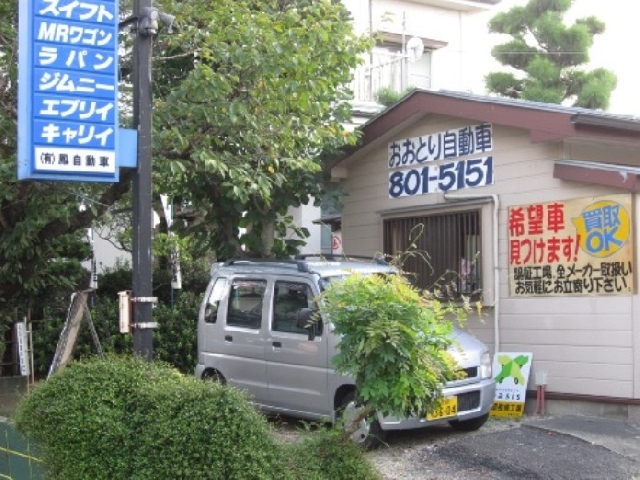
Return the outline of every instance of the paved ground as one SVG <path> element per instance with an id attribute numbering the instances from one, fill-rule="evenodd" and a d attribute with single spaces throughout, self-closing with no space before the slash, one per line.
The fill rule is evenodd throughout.
<path id="1" fill-rule="evenodd" d="M 579 416 L 561 416 L 556 418 L 540 419 L 535 418 L 526 420 L 524 424 L 530 428 L 536 428 L 551 432 L 570 435 L 624 456 L 635 460 L 640 461 L 640 426 L 617 420 Z"/>
<path id="2" fill-rule="evenodd" d="M 389 438 L 388 447 L 368 454 L 370 459 L 388 480 L 429 479 L 457 480 L 494 479 L 499 480 L 522 479 L 640 479 L 640 429 L 622 421 L 578 416 L 564 416 L 555 418 L 543 418 L 531 417 L 518 421 L 491 420 L 480 430 L 471 434 L 453 432 L 446 427 L 412 432 L 395 432 Z"/>

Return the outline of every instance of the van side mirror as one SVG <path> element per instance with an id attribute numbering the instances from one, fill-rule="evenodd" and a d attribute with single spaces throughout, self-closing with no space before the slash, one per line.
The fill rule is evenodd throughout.
<path id="1" fill-rule="evenodd" d="M 316 310 L 309 308 L 302 308 L 297 311 L 297 315 L 296 324 L 298 328 L 302 329 L 306 329 L 308 333 L 308 340 L 311 341 L 315 340 L 317 329 L 317 322 L 312 318 Z"/>

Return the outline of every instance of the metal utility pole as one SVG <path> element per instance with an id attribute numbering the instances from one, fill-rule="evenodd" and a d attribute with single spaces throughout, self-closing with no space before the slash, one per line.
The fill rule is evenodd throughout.
<path id="1" fill-rule="evenodd" d="M 133 182 L 134 205 L 133 212 L 133 290 L 132 294 L 133 308 L 133 353 L 142 357 L 149 361 L 153 360 L 153 329 L 155 325 L 152 321 L 152 305 L 156 300 L 152 295 L 152 263 L 151 246 L 153 222 L 152 207 L 152 114 L 151 67 L 153 34 L 158 33 L 151 27 L 143 28 L 143 24 L 150 22 L 148 16 L 151 11 L 151 0 L 135 0 L 134 13 L 138 20 L 134 50 L 134 125 L 138 133 L 137 149 L 138 153 L 137 167 Z"/>

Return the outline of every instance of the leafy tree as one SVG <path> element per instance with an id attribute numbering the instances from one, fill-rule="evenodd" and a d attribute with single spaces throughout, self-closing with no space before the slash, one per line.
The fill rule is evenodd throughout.
<path id="1" fill-rule="evenodd" d="M 568 27 L 563 21 L 563 16 L 571 6 L 574 0 L 531 0 L 524 6 L 516 6 L 493 17 L 489 24 L 490 32 L 510 35 L 512 39 L 493 48 L 492 55 L 502 64 L 518 72 L 491 72 L 485 78 L 486 86 L 489 91 L 506 97 L 559 104 L 569 100 L 576 107 L 603 109 L 608 108 L 611 92 L 616 88 L 617 79 L 614 73 L 604 68 L 597 68 L 589 71 L 581 67 L 589 61 L 588 49 L 593 45 L 594 36 L 604 32 L 605 24 L 593 16 L 579 19 Z"/>
<path id="2" fill-rule="evenodd" d="M 162 213 L 157 193 L 168 193 L 179 206 L 185 206 L 183 222 L 176 222 L 192 250 L 202 257 L 203 250 L 222 256 L 240 253 L 239 228 L 246 228 L 247 253 L 272 255 L 275 234 L 285 235 L 292 221 L 284 214 L 288 206 L 296 206 L 320 191 L 321 155 L 355 140 L 339 124 L 349 116 L 347 83 L 366 42 L 353 35 L 346 11 L 338 2 L 298 0 L 172 1 L 162 3 L 162 9 L 178 18 L 174 35 L 159 35 L 155 40 L 153 71 L 155 86 L 154 178 L 156 211 Z M 0 314 L 8 312 L 11 306 L 40 301 L 43 295 L 55 288 L 68 292 L 85 285 L 79 263 L 89 255 L 83 232 L 117 205 L 129 209 L 132 169 L 121 169 L 119 182 L 107 185 L 72 182 L 16 181 L 17 119 L 17 59 L 18 1 L 0 0 L 0 13 L 5 20 L 0 26 Z M 129 52 L 120 58 L 124 81 L 130 80 L 131 58 Z M 122 45 L 130 45 L 131 37 L 127 28 L 121 32 Z M 122 0 L 122 12 L 130 11 L 130 1 Z M 88 207 L 82 211 L 77 208 L 83 201 Z"/>
<path id="3" fill-rule="evenodd" d="M 214 3 L 202 0 L 174 5 L 179 32 L 167 38 L 163 56 L 168 59 L 163 71 L 167 76 L 184 75 L 181 82 L 159 101 L 156 107 L 156 172 L 164 181 L 163 188 L 184 207 L 179 215 L 188 220 L 181 233 L 189 236 L 193 246 L 216 251 L 219 257 L 242 256 L 271 256 L 289 254 L 308 233 L 298 230 L 290 241 L 283 240 L 294 226 L 286 213 L 288 208 L 298 206 L 321 192 L 322 156 L 354 141 L 355 137 L 341 125 L 350 118 L 348 82 L 360 56 L 370 44 L 354 35 L 345 8 L 337 1 L 222 0 Z M 186 76 L 181 68 L 173 68 L 173 61 L 183 66 L 188 57 L 193 68 Z"/>

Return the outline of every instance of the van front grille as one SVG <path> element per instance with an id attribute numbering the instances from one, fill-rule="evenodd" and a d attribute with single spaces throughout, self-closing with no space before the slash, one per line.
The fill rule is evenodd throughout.
<path id="1" fill-rule="evenodd" d="M 471 391 L 473 392 L 462 393 L 457 396 L 458 400 L 458 411 L 461 412 L 474 410 L 480 407 L 480 391 Z"/>
<path id="2" fill-rule="evenodd" d="M 479 367 L 475 366 L 474 367 L 466 368 L 459 371 L 464 372 L 465 376 L 461 380 L 467 379 L 474 378 L 478 376 L 478 368 Z"/>

